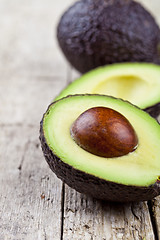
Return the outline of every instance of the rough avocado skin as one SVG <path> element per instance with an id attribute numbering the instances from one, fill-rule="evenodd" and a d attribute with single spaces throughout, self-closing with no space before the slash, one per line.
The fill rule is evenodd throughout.
<path id="1" fill-rule="evenodd" d="M 139 3 L 131 0 L 81 0 L 72 5 L 63 15 L 58 25 L 57 32 L 57 36 L 59 44 L 64 54 L 70 63 L 80 72 L 84 73 L 99 66 L 119 62 L 150 62 L 159 63 L 158 49 L 160 30 L 154 19 L 149 12 L 142 7 Z"/>
<path id="2" fill-rule="evenodd" d="M 143 110 L 145 111 L 153 117 L 158 120 L 158 119 L 160 112 L 160 103 L 158 103 L 153 106 L 149 107 Z"/>
<path id="3" fill-rule="evenodd" d="M 41 147 L 45 158 L 51 169 L 57 176 L 59 178 L 69 186 L 82 193 L 87 194 L 89 193 L 92 197 L 99 199 L 110 201 L 120 202 L 143 201 L 149 200 L 159 195 L 160 193 L 160 183 L 158 182 L 148 187 L 144 187 L 130 186 L 125 185 L 107 181 L 86 173 L 76 169 L 69 165 L 65 163 L 57 156 L 53 153 L 47 144 L 44 136 L 43 127 L 43 117 L 40 126 L 40 137 Z"/>

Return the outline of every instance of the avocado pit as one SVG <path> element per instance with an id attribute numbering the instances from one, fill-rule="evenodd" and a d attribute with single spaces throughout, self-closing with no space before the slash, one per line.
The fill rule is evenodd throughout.
<path id="1" fill-rule="evenodd" d="M 110 108 L 104 107 L 94 107 L 89 109 L 84 112 L 75 120 L 70 129 L 71 136 L 76 143 L 82 148 L 87 151 L 95 155 L 102 157 L 110 158 L 119 157 L 127 154 L 134 151 L 137 147 L 138 143 L 138 139 L 135 131 L 129 121 L 120 113 Z"/>

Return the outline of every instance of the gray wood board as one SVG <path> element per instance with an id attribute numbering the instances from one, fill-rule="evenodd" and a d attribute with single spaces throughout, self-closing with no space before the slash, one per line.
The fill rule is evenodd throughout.
<path id="1" fill-rule="evenodd" d="M 101 240 L 126 239 L 158 239 L 159 233 L 159 197 L 149 204 L 145 202 L 141 203 L 120 204 L 108 203 L 96 200 L 79 193 L 65 185 L 52 173 L 44 159 L 40 146 L 39 139 L 39 123 L 45 110 L 49 104 L 54 98 L 69 82 L 74 80 L 78 76 L 77 72 L 73 71 L 64 58 L 58 47 L 56 39 L 56 26 L 59 18 L 62 13 L 73 1 L 69 0 L 62 1 L 38 0 L 33 1 L 7 0 L 0 0 L 0 33 L 1 37 L 0 44 L 0 128 L 1 128 L 0 139 L 0 240 L 22 240 L 43 239 L 52 240 L 88 239 Z M 158 17 L 158 1 L 155 0 L 153 5 L 150 0 L 145 2 L 148 8 L 152 8 Z"/>

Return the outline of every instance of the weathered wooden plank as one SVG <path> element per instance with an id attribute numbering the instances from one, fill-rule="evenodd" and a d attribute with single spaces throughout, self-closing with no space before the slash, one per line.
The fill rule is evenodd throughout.
<path id="1" fill-rule="evenodd" d="M 15 76 L 10 78 L 5 78 L 0 87 L 0 100 L 1 104 L 0 113 L 1 115 L 0 120 L 0 124 L 17 124 L 29 125 L 27 124 L 35 125 L 39 124 L 43 114 L 47 107 L 54 98 L 66 84 L 66 72 L 64 72 L 64 76 L 23 76 L 19 77 L 21 78 Z"/>
<path id="2" fill-rule="evenodd" d="M 152 220 L 155 228 L 155 232 L 157 236 L 157 239 L 160 239 L 160 206 L 159 204 L 160 200 L 160 196 L 158 196 L 158 197 L 154 199 L 151 203 L 152 216 Z"/>
<path id="3" fill-rule="evenodd" d="M 39 123 L 44 112 L 47 106 L 66 84 L 67 74 L 67 64 L 59 51 L 56 40 L 53 36 L 55 33 L 56 22 L 60 13 L 60 9 L 65 8 L 65 3 L 50 1 L 30 1 L 24 2 L 17 0 L 12 1 L 6 0 L 0 0 L 0 33 L 1 37 L 0 44 L 0 104 L 0 125 L 1 129 L 0 140 L 0 240 L 21 239 L 29 240 L 34 239 L 52 239 L 59 240 L 61 237 L 61 202 L 62 182 L 55 177 L 48 167 L 43 157 L 39 144 Z"/>
<path id="4" fill-rule="evenodd" d="M 63 203 L 61 200 L 62 188 L 62 182 L 57 179 L 49 169 L 43 158 L 39 145 L 38 135 L 39 122 L 46 107 L 65 85 L 67 81 L 76 77 L 77 73 L 70 75 L 67 63 L 58 49 L 56 39 L 56 25 L 60 15 L 66 7 L 71 4 L 72 0 L 59 1 L 57 2 L 49 0 L 22 1 L 18 0 L 11 1 L 7 0 L 0 0 L 0 13 L 2 21 L 0 21 L 0 32 L 1 36 L 0 47 L 0 71 L 1 75 L 0 80 L 0 100 L 1 104 L 0 111 L 0 124 L 1 128 L 0 143 L 0 239 L 23 239 L 27 240 L 38 239 L 52 239 L 59 240 L 61 237 L 61 207 Z M 146 240 L 154 238 L 148 210 L 146 203 L 132 204 L 127 205 L 106 203 L 92 199 L 66 187 L 64 197 L 64 230 L 63 239 L 88 239 L 140 239 L 146 237 Z M 157 218 L 159 210 L 157 206 Z"/>
<path id="5" fill-rule="evenodd" d="M 1 52 L 0 57 L 0 62 L 1 80 L 4 74 L 10 77 L 12 75 L 19 77 L 20 74 L 42 76 L 48 76 L 57 75 L 64 76 L 64 72 L 67 68 L 67 64 L 64 60 L 63 56 L 59 50 L 56 38 L 56 27 L 61 14 L 68 5 L 73 1 L 69 0 L 63 1 L 54 1 L 48 0 L 44 1 L 42 0 L 38 1 L 38 0 L 33 1 L 29 0 L 23 3 L 19 0 L 0 0 L 0 14 L 1 18 L 0 25 L 0 32 L 1 36 L 0 47 Z"/>
<path id="6" fill-rule="evenodd" d="M 100 201 L 96 200 L 92 198 L 79 193 L 70 188 L 66 185 L 65 192 L 64 216 L 63 235 L 63 239 L 68 240 L 72 239 L 75 240 L 100 240 L 111 240 L 118 239 L 129 240 L 134 239 L 138 240 L 143 239 L 151 240 L 155 239 L 151 224 L 150 217 L 148 210 L 147 202 L 135 203 L 124 204 L 118 203 L 112 203 Z"/>
<path id="7" fill-rule="evenodd" d="M 44 239 L 60 239 L 61 233 L 61 181 L 54 177 L 52 173 L 48 169 L 47 164 L 43 161 L 42 154 L 40 150 L 39 141 L 37 137 L 37 128 L 34 126 L 12 126 L 8 127 L 5 126 L 1 128 L 0 143 L 0 170 L 1 168 L 0 180 L 0 239 Z"/>

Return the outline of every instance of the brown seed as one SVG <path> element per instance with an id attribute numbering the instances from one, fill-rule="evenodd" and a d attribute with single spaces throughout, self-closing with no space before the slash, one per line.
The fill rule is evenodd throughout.
<path id="1" fill-rule="evenodd" d="M 96 155 L 109 158 L 118 157 L 125 155 L 133 151 L 137 148 L 138 143 L 138 139 L 136 134 L 132 126 L 128 120 L 124 116 L 118 112 L 112 109 L 104 107 L 95 107 L 90 109 L 89 109 L 81 114 L 75 121 L 72 125 L 70 131 L 71 135 L 74 140 L 80 147 L 89 152 Z"/>

